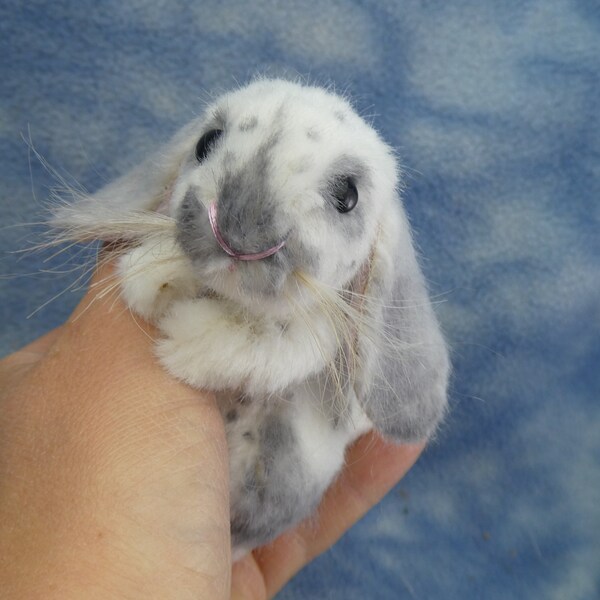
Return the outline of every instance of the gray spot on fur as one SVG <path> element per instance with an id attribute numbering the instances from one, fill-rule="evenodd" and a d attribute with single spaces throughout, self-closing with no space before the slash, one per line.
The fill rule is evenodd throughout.
<path id="1" fill-rule="evenodd" d="M 346 120 L 346 116 L 342 111 L 338 110 L 337 109 L 334 113 L 334 117 L 337 118 L 335 119 L 341 123 L 342 123 Z"/>
<path id="2" fill-rule="evenodd" d="M 255 116 L 251 116 L 243 119 L 238 127 L 241 132 L 247 132 L 252 130 L 256 128 L 258 124 L 258 118 Z"/>
<path id="3" fill-rule="evenodd" d="M 282 130 L 279 128 L 271 134 L 259 149 L 258 153 L 271 153 L 273 150 L 281 140 L 283 134 Z"/>
<path id="4" fill-rule="evenodd" d="M 314 128 L 309 128 L 306 132 L 306 134 L 307 138 L 313 141 L 319 141 L 321 138 L 321 133 L 317 130 Z"/>

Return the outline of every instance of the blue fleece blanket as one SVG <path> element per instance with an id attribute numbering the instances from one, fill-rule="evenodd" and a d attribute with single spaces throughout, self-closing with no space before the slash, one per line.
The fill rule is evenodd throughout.
<path id="1" fill-rule="evenodd" d="M 0 203 L 3 226 L 38 220 L 54 179 L 28 149 L 23 135 L 61 176 L 92 191 L 145 156 L 200 109 L 207 93 L 229 88 L 257 73 L 309 75 L 314 82 L 333 82 L 350 93 L 359 107 L 398 151 L 406 168 L 406 202 L 441 321 L 453 348 L 452 411 L 439 436 L 407 478 L 357 526 L 283 590 L 280 599 L 518 599 L 589 600 L 600 596 L 600 5 L 595 0 L 322 1 L 285 2 L 260 1 L 64 0 L 50 3 L 35 0 L 0 4 Z M 19 257 L 6 252 L 25 247 L 40 230 L 8 227 L 0 229 L 1 275 L 24 275 L 1 280 L 0 352 L 7 353 L 64 320 L 78 296 L 68 292 L 26 320 L 27 315 L 65 287 L 64 278 L 25 275 L 48 267 L 36 253 Z"/>

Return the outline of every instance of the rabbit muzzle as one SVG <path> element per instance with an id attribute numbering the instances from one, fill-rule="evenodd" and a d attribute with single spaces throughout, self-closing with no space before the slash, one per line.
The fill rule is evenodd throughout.
<path id="1" fill-rule="evenodd" d="M 245 261 L 260 260 L 271 256 L 280 250 L 286 244 L 284 239 L 270 247 L 260 251 L 252 253 L 245 253 L 234 250 L 222 235 L 218 223 L 218 215 L 217 202 L 213 201 L 210 205 L 208 211 L 209 221 L 213 234 L 219 245 L 229 256 L 236 259 Z"/>

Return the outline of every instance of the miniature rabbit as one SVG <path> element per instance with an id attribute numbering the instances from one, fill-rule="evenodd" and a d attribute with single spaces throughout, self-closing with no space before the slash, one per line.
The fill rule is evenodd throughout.
<path id="1" fill-rule="evenodd" d="M 346 446 L 371 427 L 397 443 L 425 440 L 434 432 L 445 411 L 449 364 L 446 347 L 434 314 L 413 249 L 409 225 L 398 194 L 398 169 L 393 152 L 343 98 L 324 89 L 284 80 L 261 79 L 221 97 L 145 162 L 95 194 L 56 209 L 52 223 L 63 231 L 62 239 L 119 241 L 118 271 L 122 297 L 134 312 L 154 323 L 161 335 L 155 351 L 170 374 L 194 387 L 215 391 L 224 418 L 230 454 L 231 528 L 234 557 L 239 557 L 310 515 L 343 465 Z"/>

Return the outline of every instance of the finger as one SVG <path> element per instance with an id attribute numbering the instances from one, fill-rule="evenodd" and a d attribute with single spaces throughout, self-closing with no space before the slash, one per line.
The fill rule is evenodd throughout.
<path id="1" fill-rule="evenodd" d="M 424 444 L 399 446 L 385 441 L 377 434 L 371 433 L 362 437 L 349 449 L 346 467 L 325 495 L 316 517 L 285 533 L 270 544 L 257 550 L 234 566 L 232 580 L 233 598 L 247 599 L 270 598 L 301 568 L 334 543 L 345 531 L 374 505 L 396 484 L 415 462 L 423 448 Z M 262 586 L 264 590 L 263 596 L 257 595 Z"/>
<path id="2" fill-rule="evenodd" d="M 261 570 L 253 554 L 250 554 L 239 560 L 232 565 L 231 588 L 231 600 L 265 600 L 270 597 L 267 594 L 266 583 Z"/>

